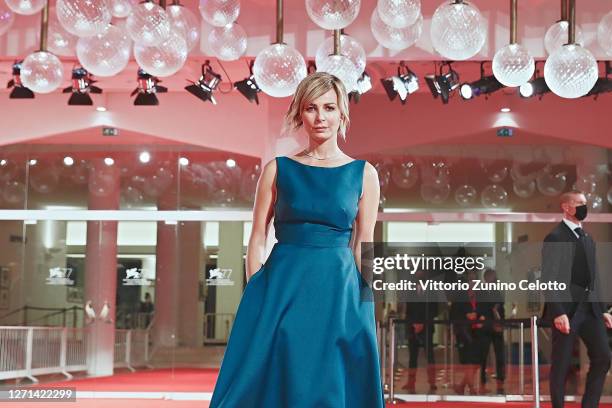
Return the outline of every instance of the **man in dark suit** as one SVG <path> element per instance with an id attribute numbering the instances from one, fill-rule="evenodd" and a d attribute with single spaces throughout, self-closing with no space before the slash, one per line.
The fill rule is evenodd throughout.
<path id="1" fill-rule="evenodd" d="M 610 367 L 611 359 L 606 327 L 612 328 L 612 316 L 608 313 L 600 295 L 601 285 L 597 271 L 595 245 L 590 235 L 583 230 L 581 222 L 587 215 L 587 199 L 581 191 L 573 190 L 562 195 L 559 201 L 564 218 L 545 238 L 542 250 L 542 281 L 556 281 L 567 285 L 566 290 L 545 293 L 545 303 L 542 320 L 552 324 L 552 342 L 550 380 L 550 391 L 553 408 L 562 408 L 564 404 L 566 376 L 569 368 L 572 352 L 577 336 L 581 338 L 587 348 L 590 362 L 582 404 L 582 408 L 596 408 L 599 402 L 606 374 Z"/>

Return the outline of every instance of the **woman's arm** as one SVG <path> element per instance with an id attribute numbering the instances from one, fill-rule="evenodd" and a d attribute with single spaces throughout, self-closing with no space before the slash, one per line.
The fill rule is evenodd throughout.
<path id="1" fill-rule="evenodd" d="M 253 213 L 252 229 L 247 249 L 246 260 L 246 276 L 248 281 L 253 274 L 264 264 L 266 236 L 268 231 L 269 223 L 274 214 L 274 205 L 276 194 L 275 184 L 277 169 L 276 160 L 270 160 L 264 167 L 257 184 Z"/>
<path id="2" fill-rule="evenodd" d="M 378 174 L 374 166 L 367 161 L 364 168 L 363 183 L 363 193 L 359 202 L 354 235 L 353 251 L 359 271 L 361 271 L 361 242 L 373 242 L 374 236 L 374 230 L 378 212 L 380 193 L 380 188 Z"/>

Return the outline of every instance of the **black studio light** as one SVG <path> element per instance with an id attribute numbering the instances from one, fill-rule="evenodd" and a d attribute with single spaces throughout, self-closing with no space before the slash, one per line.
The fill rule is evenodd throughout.
<path id="1" fill-rule="evenodd" d="M 139 105 L 150 106 L 159 105 L 159 101 L 156 95 L 158 93 L 164 93 L 169 90 L 165 87 L 157 84 L 162 81 L 158 79 L 158 78 L 147 73 L 140 67 L 138 71 L 137 81 L 138 85 L 136 89 L 132 92 L 130 96 L 137 95 L 134 102 L 134 105 Z"/>
<path id="2" fill-rule="evenodd" d="M 548 86 L 545 81 L 544 77 L 539 77 L 539 71 L 537 68 L 537 61 L 536 63 L 536 67 L 533 79 L 520 86 L 518 90 L 519 94 L 522 98 L 529 98 L 534 96 L 538 96 L 542 100 L 543 95 L 547 93 L 551 92 Z"/>
<path id="3" fill-rule="evenodd" d="M 258 106 L 259 103 L 257 94 L 261 91 L 256 82 L 252 70 L 254 60 L 252 60 L 249 66 L 250 73 L 249 77 L 242 80 L 234 83 L 234 87 L 246 98 L 251 102 L 255 102 Z"/>
<path id="4" fill-rule="evenodd" d="M 96 82 L 98 82 L 93 80 L 91 75 L 84 67 L 77 67 L 73 68 L 71 77 L 72 85 L 64 89 L 62 93 L 71 93 L 68 103 L 68 105 L 94 105 L 89 93 L 97 94 L 101 94 L 103 92 L 101 88 L 92 85 Z"/>
<path id="5" fill-rule="evenodd" d="M 463 99 L 468 100 L 481 95 L 488 95 L 504 87 L 493 75 L 486 76 L 484 70 L 484 61 L 480 67 L 480 79 L 470 83 L 463 83 L 460 88 L 460 94 Z"/>
<path id="6" fill-rule="evenodd" d="M 372 84 L 370 75 L 365 70 L 357 81 L 356 89 L 355 89 L 348 94 L 349 100 L 355 103 L 359 103 L 361 96 L 367 92 L 372 89 Z"/>
<path id="7" fill-rule="evenodd" d="M 13 88 L 9 96 L 10 99 L 31 99 L 35 97 L 34 92 L 24 86 L 21 81 L 20 76 L 21 65 L 23 61 L 22 60 L 18 61 L 15 61 L 12 67 L 12 74 L 13 78 L 7 82 L 7 89 Z"/>
<path id="8" fill-rule="evenodd" d="M 221 76 L 213 71 L 208 60 L 201 66 L 202 74 L 197 82 L 189 81 L 193 84 L 185 87 L 186 90 L 198 98 L 203 101 L 209 101 L 216 105 L 217 103 L 213 95 L 214 90 L 216 89 L 221 81 Z"/>
<path id="9" fill-rule="evenodd" d="M 610 61 L 605 61 L 605 77 L 599 77 L 596 82 L 592 89 L 584 97 L 594 96 L 596 100 L 598 96 L 603 93 L 607 93 L 612 91 L 612 79 L 610 79 L 610 75 L 612 75 L 612 65 Z"/>
<path id="10" fill-rule="evenodd" d="M 452 69 L 451 63 L 445 62 L 440 67 L 438 75 L 433 74 L 425 76 L 425 80 L 434 98 L 440 97 L 444 105 L 447 104 L 451 94 L 459 85 L 459 76 L 457 72 Z M 448 71 L 443 74 L 443 68 L 448 66 Z"/>
<path id="11" fill-rule="evenodd" d="M 407 65 L 405 65 L 403 61 L 401 61 L 398 68 L 397 76 L 394 76 L 382 79 L 381 82 L 390 100 L 394 100 L 398 95 L 402 104 L 405 104 L 407 99 L 408 95 L 414 93 L 419 89 L 418 78 L 414 72 L 409 69 Z"/>

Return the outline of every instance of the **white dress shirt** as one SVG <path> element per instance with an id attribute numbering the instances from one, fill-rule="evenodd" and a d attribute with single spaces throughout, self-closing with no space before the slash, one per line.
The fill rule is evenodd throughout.
<path id="1" fill-rule="evenodd" d="M 570 228 L 577 238 L 580 238 L 579 234 L 574 230 L 577 228 L 582 228 L 580 223 L 578 224 L 575 223 L 565 218 L 563 218 L 563 222 Z"/>

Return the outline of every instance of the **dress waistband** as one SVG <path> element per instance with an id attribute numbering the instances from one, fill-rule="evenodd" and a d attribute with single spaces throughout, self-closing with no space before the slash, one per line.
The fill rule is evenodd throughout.
<path id="1" fill-rule="evenodd" d="M 318 224 L 299 224 L 279 223 L 275 225 L 275 236 L 278 242 L 297 245 L 321 247 L 348 247 L 351 239 L 352 230 L 340 230 Z"/>

